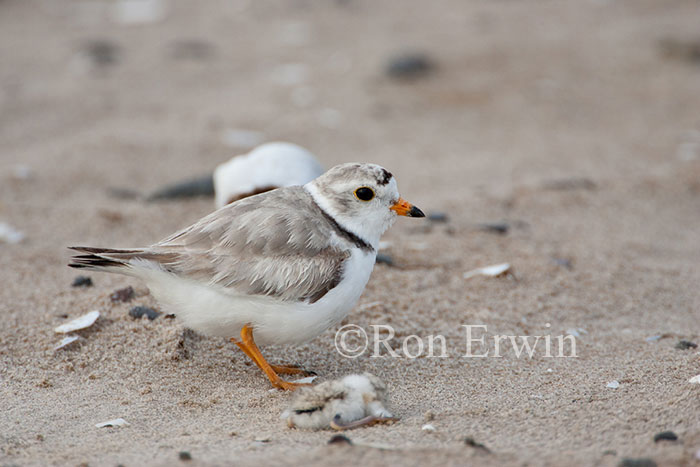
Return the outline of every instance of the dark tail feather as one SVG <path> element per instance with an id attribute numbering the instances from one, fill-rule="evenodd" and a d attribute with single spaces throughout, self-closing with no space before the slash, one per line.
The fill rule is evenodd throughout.
<path id="1" fill-rule="evenodd" d="M 107 270 L 111 270 L 115 272 L 113 268 L 123 268 L 127 266 L 127 263 L 117 258 L 110 258 L 109 255 L 123 255 L 127 257 L 133 254 L 138 254 L 138 250 L 122 250 L 87 247 L 69 247 L 69 249 L 90 254 L 78 255 L 71 257 L 72 262 L 67 265 L 70 267 L 77 268 Z"/>

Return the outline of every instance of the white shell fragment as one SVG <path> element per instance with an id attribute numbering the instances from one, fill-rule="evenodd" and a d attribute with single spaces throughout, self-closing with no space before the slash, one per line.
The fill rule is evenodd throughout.
<path id="1" fill-rule="evenodd" d="M 292 381 L 290 382 L 301 384 L 310 384 L 318 377 L 316 376 L 310 376 L 302 378 Z"/>
<path id="2" fill-rule="evenodd" d="M 113 4 L 112 17 L 115 23 L 126 25 L 133 25 L 154 23 L 162 21 L 165 17 L 167 12 L 166 0 L 119 0 Z"/>
<path id="3" fill-rule="evenodd" d="M 130 424 L 127 422 L 122 418 L 118 418 L 116 419 L 110 420 L 105 422 L 99 423 L 98 423 L 94 426 L 98 428 L 111 427 L 116 427 L 127 426 Z"/>
<path id="4" fill-rule="evenodd" d="M 688 381 L 692 384 L 700 384 L 700 375 L 697 375 L 693 377 Z"/>
<path id="5" fill-rule="evenodd" d="M 67 336 L 62 339 L 57 346 L 54 347 L 54 350 L 58 350 L 63 348 L 66 347 L 80 338 L 79 336 Z"/>
<path id="6" fill-rule="evenodd" d="M 17 244 L 24 240 L 25 236 L 22 232 L 16 229 L 10 225 L 4 222 L 0 222 L 0 243 Z"/>
<path id="7" fill-rule="evenodd" d="M 435 432 L 436 430 L 435 426 L 431 424 L 426 424 L 421 427 L 422 431 L 431 432 Z"/>
<path id="8" fill-rule="evenodd" d="M 55 332 L 63 334 L 87 328 L 93 325 L 100 315 L 100 311 L 92 311 L 84 315 L 67 323 L 65 323 L 55 328 Z"/>
<path id="9" fill-rule="evenodd" d="M 475 269 L 471 271 L 464 273 L 463 278 L 468 279 L 476 276 L 481 275 L 489 277 L 497 277 L 508 272 L 511 267 L 509 263 L 503 263 Z"/>
<path id="10" fill-rule="evenodd" d="M 274 188 L 296 185 L 302 185 L 314 179 L 323 173 L 323 169 L 315 156 L 302 147 L 287 142 L 271 142 L 257 147 L 248 154 L 237 156 L 217 167 L 214 172 L 214 183 L 216 206 L 219 208 L 235 200 Z"/>
<path id="11" fill-rule="evenodd" d="M 316 386 L 300 388 L 290 407 L 283 413 L 281 418 L 286 419 L 289 427 L 316 430 L 332 428 L 336 430 L 345 430 L 383 422 L 392 422 L 396 420 L 386 408 L 387 390 L 384 384 L 380 379 L 373 375 L 366 373 L 361 375 L 355 374 L 349 375 L 339 380 L 327 381 Z"/>
<path id="12" fill-rule="evenodd" d="M 606 387 L 612 389 L 616 389 L 620 387 L 620 383 L 616 380 L 610 381 L 612 382 L 607 383 Z"/>

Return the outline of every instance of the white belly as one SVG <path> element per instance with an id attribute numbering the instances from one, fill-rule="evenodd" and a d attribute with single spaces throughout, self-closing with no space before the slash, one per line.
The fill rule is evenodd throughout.
<path id="1" fill-rule="evenodd" d="M 178 277 L 162 271 L 145 270 L 140 274 L 157 300 L 162 303 L 191 329 L 209 335 L 227 337 L 239 337 L 242 326 L 249 324 L 253 326 L 255 341 L 260 344 L 294 344 L 310 340 L 341 321 L 357 303 L 371 274 L 376 258 L 376 252 L 367 253 L 359 249 L 354 249 L 344 265 L 343 276 L 339 284 L 315 303 L 283 302 L 268 297 L 232 295 L 225 290 Z"/>

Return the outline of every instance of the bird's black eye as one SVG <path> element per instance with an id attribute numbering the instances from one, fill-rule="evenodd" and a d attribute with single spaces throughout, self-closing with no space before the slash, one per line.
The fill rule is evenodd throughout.
<path id="1" fill-rule="evenodd" d="M 369 201 L 373 199 L 375 195 L 374 191 L 371 188 L 367 187 L 361 187 L 357 189 L 356 189 L 354 193 L 357 198 L 362 201 Z"/>

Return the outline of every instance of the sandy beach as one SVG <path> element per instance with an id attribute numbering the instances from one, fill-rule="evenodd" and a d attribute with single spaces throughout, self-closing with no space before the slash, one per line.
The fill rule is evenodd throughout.
<path id="1" fill-rule="evenodd" d="M 389 1 L 348 0 L 287 2 L 147 0 L 139 11 L 123 10 L 125 1 L 0 0 L 0 222 L 23 234 L 0 244 L 0 465 L 467 465 L 621 465 L 633 458 L 664 465 L 700 465 L 700 384 L 690 383 L 700 367 L 700 199 L 700 13 L 695 0 Z M 266 141 L 291 141 L 312 151 L 326 168 L 348 161 L 377 162 L 395 174 L 401 194 L 434 219 L 399 219 L 383 238 L 392 265 L 377 264 L 359 304 L 344 321 L 368 332 L 368 350 L 349 359 L 335 349 L 336 328 L 299 347 L 264 347 L 270 362 L 296 363 L 319 374 L 318 382 L 369 371 L 389 387 L 389 407 L 401 421 L 345 432 L 354 445 L 328 445 L 333 432 L 289 429 L 279 417 L 294 395 L 272 389 L 262 373 L 227 339 L 203 336 L 187 330 L 154 300 L 142 282 L 119 275 L 89 273 L 92 287 L 70 286 L 80 272 L 67 267 L 71 244 L 124 248 L 150 245 L 214 210 L 211 196 L 149 203 L 143 197 L 166 185 L 211 173 L 217 165 Z M 495 336 L 550 336 L 554 355 L 548 357 L 541 342 L 530 359 L 504 341 L 495 358 Z M 53 329 L 94 309 L 101 315 L 72 345 L 54 351 L 62 336 Z M 385 349 L 373 358 L 375 325 L 392 327 L 394 358 Z M 418 354 L 417 342 L 443 336 L 446 356 Z M 464 277 L 469 270 L 502 263 L 511 265 L 507 275 Z M 426 57 L 417 69 L 387 70 L 398 57 Z M 132 318 L 128 312 L 137 305 L 163 312 L 155 320 Z M 484 341 L 469 358 L 465 325 Z M 130 285 L 135 291 L 130 301 L 114 301 L 109 296 Z M 127 426 L 97 429 L 96 424 L 123 417 Z M 674 432 L 676 440 L 654 440 L 664 431 Z M 562 350 L 557 339 L 572 335 Z"/>

